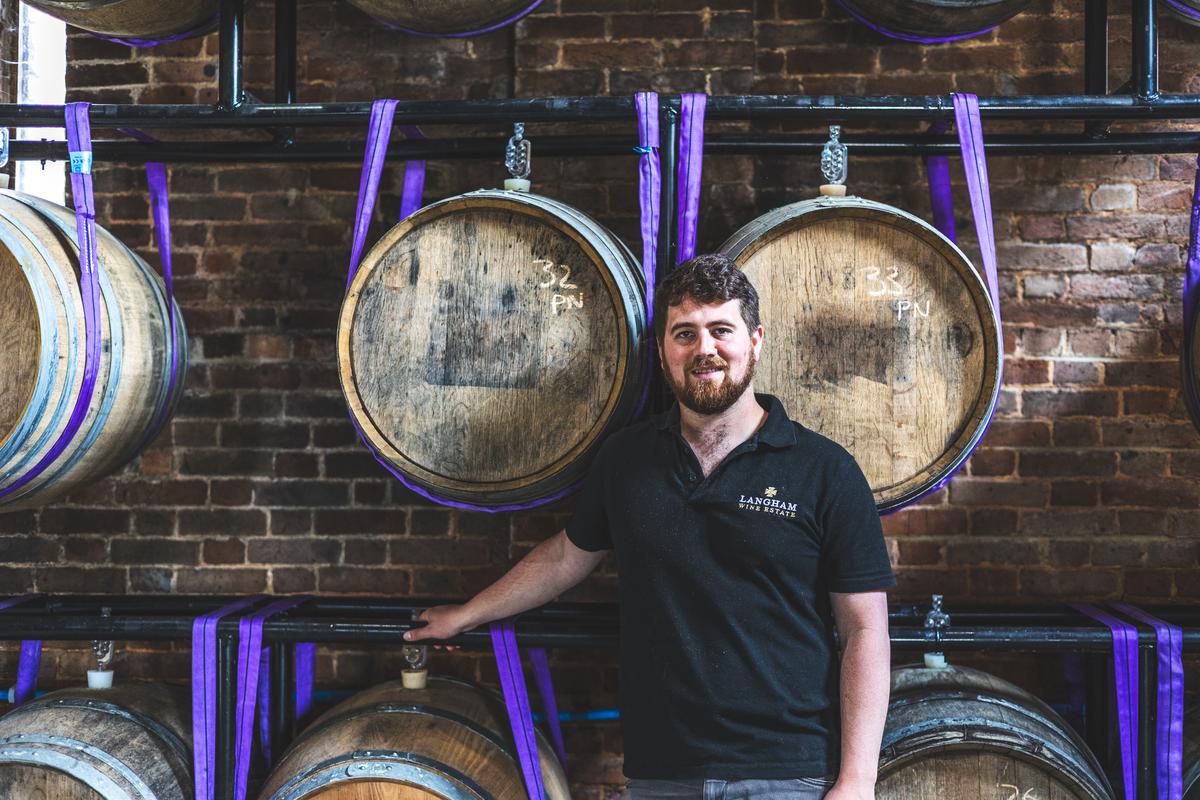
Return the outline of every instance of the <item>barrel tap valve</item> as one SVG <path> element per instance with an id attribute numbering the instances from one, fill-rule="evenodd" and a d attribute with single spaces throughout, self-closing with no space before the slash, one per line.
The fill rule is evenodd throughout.
<path id="1" fill-rule="evenodd" d="M 819 189 L 822 196 L 845 197 L 847 190 L 845 184 L 848 172 L 848 153 L 846 145 L 840 142 L 841 125 L 829 125 L 829 139 L 822 149 L 820 163 L 821 172 L 826 182 Z"/>
<path id="2" fill-rule="evenodd" d="M 428 675 L 426 664 L 428 655 L 428 647 L 418 644 L 405 644 L 402 649 L 402 656 L 407 666 L 402 670 L 402 682 L 405 689 L 425 689 Z M 415 611 L 413 615 L 414 619 L 418 618 L 419 614 Z"/>
<path id="3" fill-rule="evenodd" d="M 931 638 L 937 642 L 941 642 L 943 631 L 951 625 L 950 615 L 943 610 L 943 594 L 932 594 L 932 608 L 926 615 L 924 625 L 927 632 L 927 639 Z M 924 653 L 924 662 L 926 667 L 932 669 L 944 669 L 948 668 L 944 652 L 936 651 Z"/>
<path id="4" fill-rule="evenodd" d="M 96 661 L 97 668 L 93 670 L 89 669 L 87 673 L 88 688 L 93 689 L 108 689 L 112 687 L 113 673 L 109 668 L 114 654 L 114 646 L 112 640 L 94 640 L 91 644 L 92 651 Z M 111 617 L 111 609 L 104 606 L 101 610 L 101 616 L 106 619 Z"/>
<path id="5" fill-rule="evenodd" d="M 532 163 L 532 142 L 524 137 L 524 123 L 518 122 L 514 124 L 514 131 L 507 143 L 505 150 L 505 165 L 511 176 L 504 183 L 504 188 L 508 190 L 528 192 L 531 185 L 529 179 Z"/>

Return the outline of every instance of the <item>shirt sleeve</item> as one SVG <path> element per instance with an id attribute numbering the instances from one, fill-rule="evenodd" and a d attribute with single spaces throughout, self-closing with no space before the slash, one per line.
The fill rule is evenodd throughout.
<path id="1" fill-rule="evenodd" d="M 868 482 L 853 457 L 845 453 L 826 486 L 820 515 L 823 535 L 821 554 L 822 569 L 829 591 L 844 593 L 874 591 L 888 588 L 896 584 L 873 495 Z"/>
<path id="2" fill-rule="evenodd" d="M 593 552 L 612 549 L 613 545 L 606 506 L 607 464 L 609 460 L 607 456 L 608 448 L 606 443 L 600 449 L 590 468 L 582 489 L 576 499 L 574 512 L 565 528 L 568 539 L 577 547 L 583 550 Z"/>

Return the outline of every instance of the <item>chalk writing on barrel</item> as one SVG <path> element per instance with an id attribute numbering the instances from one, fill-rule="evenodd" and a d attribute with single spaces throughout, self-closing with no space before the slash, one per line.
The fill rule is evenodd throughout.
<path id="1" fill-rule="evenodd" d="M 1024 794 L 1021 794 L 1021 790 L 1018 786 L 1010 784 L 998 784 L 996 788 L 1011 790 L 1011 794 L 1004 798 L 1003 800 L 1038 800 L 1033 787 L 1025 790 Z"/>
<path id="2" fill-rule="evenodd" d="M 584 297 L 583 292 L 576 292 L 572 294 L 565 294 L 558 290 L 569 290 L 578 289 L 577 285 L 570 282 L 571 269 L 568 265 L 559 264 L 547 259 L 535 259 L 533 263 L 540 268 L 544 276 L 538 284 L 538 288 L 556 290 L 551 292 L 550 303 L 553 313 L 558 314 L 571 309 L 582 309 L 584 304 Z"/>
<path id="3" fill-rule="evenodd" d="M 895 296 L 901 296 L 906 293 L 906 288 L 899 280 L 899 270 L 896 266 L 886 270 L 886 276 L 881 277 L 885 271 L 877 267 L 869 267 L 863 269 L 868 286 L 868 297 Z"/>

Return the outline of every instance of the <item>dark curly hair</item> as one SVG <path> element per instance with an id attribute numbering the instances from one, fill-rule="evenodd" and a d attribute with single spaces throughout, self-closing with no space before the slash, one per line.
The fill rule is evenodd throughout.
<path id="1" fill-rule="evenodd" d="M 700 304 L 723 303 L 735 299 L 740 301 L 741 315 L 749 331 L 754 332 L 760 325 L 758 294 L 752 284 L 731 258 L 721 254 L 703 254 L 679 264 L 656 288 L 654 303 L 654 329 L 659 341 L 664 341 L 667 312 L 668 307 L 679 305 L 687 296 Z"/>

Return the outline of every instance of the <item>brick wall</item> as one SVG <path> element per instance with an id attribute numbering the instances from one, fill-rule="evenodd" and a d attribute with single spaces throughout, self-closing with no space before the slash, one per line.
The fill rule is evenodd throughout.
<path id="1" fill-rule="evenodd" d="M 192 363 L 185 400 L 169 430 L 131 467 L 50 509 L 0 515 L 0 592 L 301 592 L 463 596 L 485 585 L 562 523 L 569 507 L 518 515 L 479 516 L 420 504 L 387 477 L 357 445 L 344 411 L 334 369 L 333 331 L 345 270 L 358 167 L 350 164 L 178 166 L 171 176 L 178 296 L 190 327 Z M 1200 453 L 1181 401 L 1177 357 L 1181 328 L 1179 298 L 1193 157 L 1140 155 L 1125 157 L 996 158 L 990 162 L 1005 314 L 1006 382 L 998 418 L 967 468 L 945 489 L 884 522 L 901 580 L 896 597 L 917 598 L 937 590 L 959 599 L 1115 598 L 1194 601 L 1199 597 Z M 1077 5 L 1042 1 L 994 33 L 954 45 L 925 47 L 885 41 L 848 18 L 831 0 L 716 0 L 699 11 L 685 0 L 552 0 L 515 27 L 472 39 L 428 40 L 396 35 L 372 24 L 346 4 L 301 0 L 300 99 L 456 98 L 695 91 L 714 93 L 1064 93 L 1082 91 L 1082 15 Z M 136 51 L 74 35 L 69 44 L 71 97 L 113 102 L 212 102 L 215 93 L 216 37 Z M 813 158 L 707 158 L 700 247 L 713 247 L 757 212 L 814 194 L 818 176 Z M 601 217 L 638 250 L 634 162 L 626 158 L 534 159 L 536 187 Z M 155 263 L 141 171 L 121 165 L 97 170 L 101 222 Z M 851 160 L 854 192 L 929 215 L 922 164 L 909 158 Z M 570 726 L 578 786 L 595 796 L 619 781 L 620 745 L 613 725 Z M 558 675 L 567 708 L 603 707 L 615 701 L 611 656 L 561 653 Z M 1200 92 L 1200 32 L 1163 15 L 1162 90 Z M 321 652 L 324 685 L 362 685 L 394 673 L 393 650 Z M 431 163 L 427 200 L 500 182 L 499 162 Z M 270 99 L 271 4 L 250 6 L 247 71 L 251 91 Z M 187 651 L 167 647 L 151 665 L 127 648 L 122 656 L 137 673 L 183 676 Z M 1112 84 L 1122 83 L 1128 70 L 1128 10 L 1114 2 Z M 373 237 L 397 214 L 400 170 L 389 170 Z M 489 678 L 487 659 L 438 657 L 449 671 Z M 607 568 L 573 597 L 611 598 L 614 577 Z M 956 175 L 960 231 L 972 251 L 961 176 Z M 79 675 L 78 652 L 62 655 L 58 679 Z"/>

